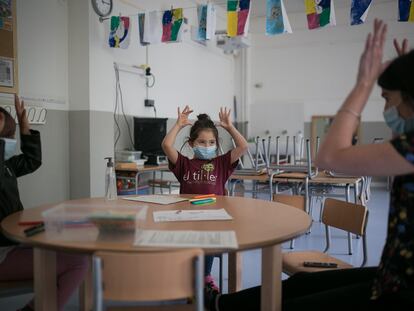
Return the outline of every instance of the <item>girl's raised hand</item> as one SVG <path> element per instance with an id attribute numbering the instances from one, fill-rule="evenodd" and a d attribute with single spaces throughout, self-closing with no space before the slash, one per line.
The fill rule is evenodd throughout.
<path id="1" fill-rule="evenodd" d="M 220 108 L 219 117 L 220 122 L 219 125 L 224 128 L 227 129 L 231 127 L 232 125 L 230 116 L 231 110 L 232 109 L 222 108 L 224 107 Z"/>
<path id="2" fill-rule="evenodd" d="M 20 101 L 19 97 L 16 94 L 14 97 L 15 107 L 15 109 L 19 124 L 21 134 L 28 135 L 30 134 L 30 127 L 29 122 L 27 117 L 27 113 L 24 104 L 24 100 Z"/>
<path id="3" fill-rule="evenodd" d="M 371 87 L 372 87 L 383 69 L 382 59 L 385 40 L 387 28 L 387 26 L 382 20 L 374 19 L 374 31 L 367 36 L 365 47 L 364 51 L 360 59 L 359 70 L 357 78 L 357 83 Z"/>
<path id="4" fill-rule="evenodd" d="M 182 128 L 188 125 L 192 125 L 192 124 L 188 119 L 189 115 L 193 112 L 187 104 L 182 112 L 180 112 L 179 106 L 177 109 L 178 112 L 177 125 L 181 127 Z"/>

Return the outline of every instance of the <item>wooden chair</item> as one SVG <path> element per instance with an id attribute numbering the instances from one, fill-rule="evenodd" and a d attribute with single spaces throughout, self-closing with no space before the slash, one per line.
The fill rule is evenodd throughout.
<path id="1" fill-rule="evenodd" d="M 10 297 L 15 296 L 26 294 L 33 293 L 33 281 L 31 280 L 24 280 L 22 281 L 0 281 L 0 298 Z"/>
<path id="2" fill-rule="evenodd" d="M 291 206 L 292 206 L 306 212 L 306 201 L 304 196 L 296 195 L 275 194 L 273 196 L 273 201 Z M 293 238 L 290 242 L 290 249 L 294 249 L 294 240 Z"/>
<path id="3" fill-rule="evenodd" d="M 330 198 L 326 198 L 322 216 L 322 221 L 325 225 L 326 241 L 326 247 L 323 252 L 315 251 L 291 252 L 283 254 L 283 272 L 289 275 L 292 275 L 298 272 L 315 272 L 333 268 L 324 268 L 304 267 L 303 264 L 305 261 L 314 262 L 332 262 L 338 265 L 337 269 L 353 268 L 353 266 L 334 257 L 330 256 L 326 253 L 330 246 L 330 238 L 329 227 L 332 227 L 344 230 L 348 232 L 353 233 L 362 237 L 363 255 L 363 259 L 361 267 L 365 265 L 367 260 L 367 245 L 365 232 L 368 216 L 368 209 L 362 205 L 346 202 Z"/>
<path id="4" fill-rule="evenodd" d="M 174 303 L 181 302 L 181 305 L 170 305 L 158 308 L 155 310 L 177 307 L 172 310 L 203 310 L 203 290 L 204 256 L 201 249 L 187 249 L 183 250 L 173 250 L 143 253 L 97 252 L 93 257 L 94 311 L 104 311 L 104 301 L 110 301 L 110 305 L 134 306 L 133 311 L 139 307 L 148 306 L 143 310 L 154 310 L 154 303 L 164 304 L 168 302 Z M 188 298 L 195 298 L 193 305 L 185 304 Z"/>

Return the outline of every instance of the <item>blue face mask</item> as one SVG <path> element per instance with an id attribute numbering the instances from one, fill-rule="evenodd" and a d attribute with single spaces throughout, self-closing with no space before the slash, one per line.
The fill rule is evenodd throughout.
<path id="1" fill-rule="evenodd" d="M 400 116 L 396 107 L 397 106 L 392 106 L 383 112 L 383 114 L 385 121 L 389 128 L 394 132 L 398 134 L 402 134 L 405 132 L 406 128 L 406 121 Z"/>
<path id="2" fill-rule="evenodd" d="M 17 140 L 16 139 L 0 138 L 5 142 L 4 153 L 4 160 L 8 160 L 9 159 L 15 155 L 16 151 Z"/>
<path id="3" fill-rule="evenodd" d="M 208 147 L 198 146 L 194 146 L 193 149 L 194 153 L 196 158 L 205 160 L 209 160 L 215 157 L 216 157 L 216 153 L 217 147 L 216 145 Z"/>

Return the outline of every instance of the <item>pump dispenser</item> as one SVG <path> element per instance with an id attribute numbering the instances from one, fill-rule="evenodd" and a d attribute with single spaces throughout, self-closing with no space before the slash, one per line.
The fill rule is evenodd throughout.
<path id="1" fill-rule="evenodd" d="M 105 176 L 105 200 L 116 200 L 117 198 L 116 177 L 114 169 L 114 164 L 112 160 L 112 157 L 106 157 L 107 163 L 106 171 Z"/>

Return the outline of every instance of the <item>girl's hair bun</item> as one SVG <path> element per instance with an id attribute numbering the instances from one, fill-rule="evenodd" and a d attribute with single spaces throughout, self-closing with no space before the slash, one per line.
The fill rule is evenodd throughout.
<path id="1" fill-rule="evenodd" d="M 211 120 L 209 116 L 210 115 L 208 115 L 204 113 L 205 114 L 199 114 L 197 117 L 198 120 L 201 121 L 209 121 Z"/>

